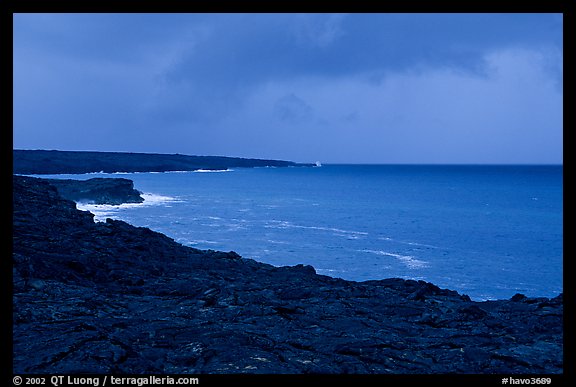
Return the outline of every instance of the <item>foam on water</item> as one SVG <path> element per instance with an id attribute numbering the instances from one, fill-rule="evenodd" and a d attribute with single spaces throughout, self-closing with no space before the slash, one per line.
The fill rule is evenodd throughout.
<path id="1" fill-rule="evenodd" d="M 434 249 L 441 249 L 441 247 L 433 245 L 422 243 L 415 242 L 411 241 L 399 240 L 393 238 L 387 237 L 380 237 L 377 239 L 381 240 L 391 242 L 408 245 L 413 246 L 424 247 Z"/>
<path id="2" fill-rule="evenodd" d="M 326 231 L 338 234 L 350 235 L 358 237 L 361 236 L 365 236 L 369 234 L 367 232 L 355 231 L 341 229 L 332 227 L 312 226 L 307 226 L 295 224 L 287 221 L 272 221 L 267 225 L 264 227 L 271 228 L 292 228 L 313 230 L 322 231 Z"/>
<path id="3" fill-rule="evenodd" d="M 213 170 L 205 169 L 199 169 L 192 172 L 199 173 L 214 173 L 227 172 L 231 172 L 235 170 L 231 169 Z"/>
<path id="4" fill-rule="evenodd" d="M 103 222 L 107 218 L 118 219 L 120 210 L 135 208 L 143 206 L 159 206 L 163 205 L 167 206 L 167 203 L 181 202 L 180 198 L 150 193 L 142 193 L 141 195 L 144 200 L 142 203 L 123 203 L 119 205 L 98 204 L 79 202 L 75 205 L 79 210 L 88 211 L 95 215 L 94 220 L 98 222 Z"/>
<path id="5" fill-rule="evenodd" d="M 207 244 L 212 245 L 217 245 L 219 242 L 212 241 L 200 239 L 198 240 L 186 240 L 184 239 L 180 240 L 179 238 L 178 242 L 185 245 L 190 246 L 195 246 Z"/>
<path id="6" fill-rule="evenodd" d="M 428 267 L 428 262 L 421 260 L 417 259 L 413 256 L 405 255 L 378 250 L 361 250 L 361 252 L 365 252 L 383 256 L 389 256 L 395 258 L 405 265 L 408 269 L 418 269 Z"/>

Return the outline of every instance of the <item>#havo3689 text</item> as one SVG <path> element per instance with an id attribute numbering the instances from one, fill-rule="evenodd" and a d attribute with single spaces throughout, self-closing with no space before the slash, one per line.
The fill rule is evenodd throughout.
<path id="1" fill-rule="evenodd" d="M 552 379 L 550 378 L 524 378 L 504 377 L 506 378 L 502 378 L 502 384 L 519 385 L 548 385 L 552 383 Z"/>

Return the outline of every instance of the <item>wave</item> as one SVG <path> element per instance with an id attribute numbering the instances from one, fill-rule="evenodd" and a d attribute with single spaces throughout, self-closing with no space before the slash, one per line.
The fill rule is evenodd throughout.
<path id="1" fill-rule="evenodd" d="M 295 228 L 304 229 L 333 232 L 339 234 L 358 236 L 365 236 L 369 234 L 366 232 L 346 230 L 335 228 L 330 227 L 310 226 L 297 225 L 287 221 L 271 221 L 271 223 L 276 223 L 273 225 L 265 225 L 266 228 Z"/>
<path id="2" fill-rule="evenodd" d="M 428 262 L 417 259 L 413 256 L 397 254 L 380 250 L 358 250 L 361 252 L 365 252 L 383 256 L 389 256 L 397 259 L 407 267 L 410 269 L 418 269 L 428 267 Z"/>
<path id="3" fill-rule="evenodd" d="M 198 239 L 200 240 L 190 240 L 184 239 L 180 238 L 182 239 L 177 240 L 179 244 L 180 243 L 187 246 L 200 246 L 208 244 L 211 245 L 218 245 L 219 243 L 220 242 Z"/>
<path id="4" fill-rule="evenodd" d="M 150 206 L 167 205 L 168 203 L 183 202 L 179 198 L 175 197 L 161 195 L 150 193 L 142 193 L 141 195 L 144 200 L 142 203 L 123 203 L 118 205 L 102 204 L 97 204 L 82 202 L 78 202 L 76 205 L 77 209 L 91 212 L 94 216 L 94 221 L 105 221 L 106 218 L 118 219 L 116 215 L 120 210 L 134 208 L 145 206 Z"/>
<path id="5" fill-rule="evenodd" d="M 108 172 L 110 173 L 104 172 L 100 172 L 86 173 L 89 174 L 97 174 L 118 175 L 143 174 L 160 174 L 181 173 L 190 173 L 195 171 L 185 170 L 169 170 L 167 171 L 136 171 L 130 172 L 124 171 Z"/>
<path id="6" fill-rule="evenodd" d="M 143 205 L 155 205 L 162 204 L 170 202 L 182 202 L 181 198 L 176 197 L 161 195 L 150 193 L 144 193 L 140 195 L 144 198 L 144 199 Z"/>
<path id="7" fill-rule="evenodd" d="M 268 243 L 277 244 L 285 245 L 289 245 L 292 243 L 284 241 L 280 241 L 269 239 L 265 241 Z"/>
<path id="8" fill-rule="evenodd" d="M 108 173 L 100 172 L 100 174 L 119 175 L 125 175 L 138 174 L 157 173 L 163 173 L 161 172 L 153 172 L 155 171 L 148 172 L 136 171 L 132 172 L 124 171 L 117 171 L 115 172 L 110 172 Z"/>
<path id="9" fill-rule="evenodd" d="M 235 170 L 231 169 L 221 169 L 217 170 L 203 169 L 199 169 L 192 172 L 199 173 L 212 173 L 227 172 L 231 172 Z"/>
<path id="10" fill-rule="evenodd" d="M 412 246 L 425 247 L 435 249 L 441 249 L 441 247 L 428 244 L 421 243 L 409 241 L 399 240 L 393 238 L 387 237 L 378 237 L 377 239 L 385 241 L 393 242 Z"/>

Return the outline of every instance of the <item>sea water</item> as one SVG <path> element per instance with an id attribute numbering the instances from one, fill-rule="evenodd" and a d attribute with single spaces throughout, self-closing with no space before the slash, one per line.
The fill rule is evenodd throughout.
<path id="1" fill-rule="evenodd" d="M 562 166 L 429 166 L 407 165 L 325 165 L 321 167 L 264 168 L 187 172 L 67 175 L 50 177 L 86 179 L 93 177 L 125 177 L 133 180 L 136 188 L 144 193 L 145 203 L 108 206 L 80 204 L 79 208 L 95 213 L 99 221 L 107 217 L 124 220 L 136 226 L 144 226 L 163 233 L 185 245 L 201 249 L 235 251 L 244 257 L 279 266 L 301 264 L 311 265 L 321 274 L 357 281 L 396 277 L 429 281 L 441 287 L 455 290 L 476 300 L 508 298 L 517 293 L 533 296 L 553 297 L 562 292 L 563 252 L 563 213 Z"/>

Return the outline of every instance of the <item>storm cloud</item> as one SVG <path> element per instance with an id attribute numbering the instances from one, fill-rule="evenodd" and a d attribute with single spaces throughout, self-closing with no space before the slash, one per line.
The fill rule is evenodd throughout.
<path id="1" fill-rule="evenodd" d="M 341 163 L 562 163 L 563 48 L 562 15 L 552 14 L 14 14 L 14 148 L 30 149 L 104 150 L 223 155 Z"/>

